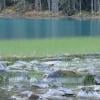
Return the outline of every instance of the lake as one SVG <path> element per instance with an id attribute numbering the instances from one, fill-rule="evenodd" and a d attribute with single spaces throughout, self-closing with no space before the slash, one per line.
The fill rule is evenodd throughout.
<path id="1" fill-rule="evenodd" d="M 55 19 L 56 18 L 39 19 L 13 19 L 1 18 L 0 21 L 0 38 L 8 39 L 15 38 L 51 38 L 60 37 L 77 36 L 99 36 L 100 34 L 100 20 L 77 20 L 65 18 Z"/>

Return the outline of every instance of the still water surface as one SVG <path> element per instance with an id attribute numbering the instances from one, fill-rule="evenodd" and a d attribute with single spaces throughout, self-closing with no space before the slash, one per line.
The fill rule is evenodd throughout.
<path id="1" fill-rule="evenodd" d="M 56 19 L 49 18 L 47 19 L 32 19 L 34 20 L 30 19 L 31 20 L 27 19 L 11 19 L 1 18 L 0 21 L 0 38 L 10 39 L 11 38 L 52 38 L 59 37 L 76 36 L 100 36 L 100 20 L 76 20 L 64 18 Z"/>

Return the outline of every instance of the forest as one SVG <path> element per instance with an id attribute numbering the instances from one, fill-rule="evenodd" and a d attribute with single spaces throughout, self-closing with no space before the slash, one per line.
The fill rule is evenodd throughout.
<path id="1" fill-rule="evenodd" d="M 0 11 L 3 12 L 1 11 L 10 7 L 14 7 L 12 8 L 17 12 L 22 12 L 35 10 L 38 11 L 49 11 L 54 13 L 58 13 L 61 12 L 66 15 L 70 16 L 75 14 L 76 13 L 82 14 L 84 12 L 88 12 L 92 14 L 99 12 L 98 13 L 100 12 L 100 0 L 0 0 Z"/>

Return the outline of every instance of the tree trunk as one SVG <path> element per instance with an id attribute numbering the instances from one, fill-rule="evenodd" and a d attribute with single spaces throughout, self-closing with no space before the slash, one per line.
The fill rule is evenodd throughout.
<path id="1" fill-rule="evenodd" d="M 48 6 L 48 10 L 51 11 L 51 0 L 47 0 Z"/>
<path id="2" fill-rule="evenodd" d="M 60 0 L 52 0 L 52 12 L 57 13 L 58 13 L 59 8 L 58 7 L 58 1 Z"/>
<path id="3" fill-rule="evenodd" d="M 94 9 L 96 13 L 97 10 L 97 0 L 94 0 Z"/>
<path id="4" fill-rule="evenodd" d="M 73 5 L 72 3 L 73 6 L 73 10 L 75 11 L 76 10 L 75 6 L 76 4 L 75 0 L 72 0 Z"/>
<path id="5" fill-rule="evenodd" d="M 4 4 L 3 7 L 6 8 L 6 0 L 4 0 Z"/>
<path id="6" fill-rule="evenodd" d="M 91 13 L 92 15 L 94 11 L 93 6 L 93 0 L 91 0 Z"/>
<path id="7" fill-rule="evenodd" d="M 79 0 L 79 7 L 80 13 L 81 15 L 81 11 L 82 5 L 81 4 L 81 0 Z"/>
<path id="8" fill-rule="evenodd" d="M 23 4 L 25 10 L 26 8 L 26 0 L 23 0 Z"/>
<path id="9" fill-rule="evenodd" d="M 35 0 L 35 9 L 37 10 L 41 10 L 41 0 Z"/>
<path id="10" fill-rule="evenodd" d="M 98 10 L 100 13 L 100 0 L 98 0 Z"/>

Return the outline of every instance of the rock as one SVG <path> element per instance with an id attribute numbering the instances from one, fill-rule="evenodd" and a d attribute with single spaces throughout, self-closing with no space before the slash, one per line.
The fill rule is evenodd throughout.
<path id="1" fill-rule="evenodd" d="M 58 96 L 49 96 L 48 95 L 47 100 L 71 100 L 67 98 L 66 97 Z"/>
<path id="2" fill-rule="evenodd" d="M 7 100 L 26 100 L 26 98 L 22 98 L 18 96 L 10 96 L 12 97 Z"/>
<path id="3" fill-rule="evenodd" d="M 78 98 L 80 98 L 92 100 L 99 100 L 100 98 L 100 94 L 96 91 L 92 89 L 82 88 L 77 95 Z"/>
<path id="4" fill-rule="evenodd" d="M 94 88 L 94 90 L 100 93 L 100 85 L 95 85 Z"/>
<path id="5" fill-rule="evenodd" d="M 47 76 L 47 78 L 51 78 L 64 77 L 74 77 L 77 76 L 75 77 L 80 76 L 79 74 L 73 71 L 65 70 L 58 70 L 56 71 L 55 71 L 51 73 Z"/>
<path id="6" fill-rule="evenodd" d="M 43 100 L 44 100 L 44 98 L 48 100 L 69 100 L 69 96 L 72 98 L 74 94 L 70 89 L 60 88 L 56 89 L 49 89 L 49 91 L 41 96 L 42 99 L 43 97 Z"/>
<path id="7" fill-rule="evenodd" d="M 49 90 L 45 95 L 44 93 L 43 97 L 47 97 L 45 98 L 52 96 L 50 97 L 55 96 L 68 97 L 71 96 L 71 97 L 75 96 L 74 92 L 70 89 L 63 88 L 60 88 L 56 89 L 49 89 Z"/>
<path id="8" fill-rule="evenodd" d="M 56 96 L 60 96 L 64 95 L 64 92 L 57 89 L 49 89 L 49 92 L 48 90 L 47 95 Z"/>
<path id="9" fill-rule="evenodd" d="M 32 84 L 31 88 L 34 89 L 45 89 L 49 87 L 48 84 L 40 80 L 40 81 L 35 82 L 37 83 Z"/>
<path id="10" fill-rule="evenodd" d="M 12 63 L 8 61 L 7 61 L 0 61 L 1 64 L 6 67 L 8 65 Z"/>
<path id="11" fill-rule="evenodd" d="M 33 94 L 27 99 L 32 100 L 38 100 L 40 98 L 39 95 Z"/>
<path id="12" fill-rule="evenodd" d="M 63 92 L 61 91 L 59 91 L 55 89 L 50 89 L 46 92 L 48 93 L 43 94 L 41 97 L 41 98 L 45 98 L 46 99 L 50 98 L 54 96 L 62 96 L 63 94 Z M 51 98 L 51 100 L 52 100 L 52 99 Z M 56 100 L 56 99 L 55 98 L 55 100 Z"/>
<path id="13" fill-rule="evenodd" d="M 34 61 L 30 61 L 30 64 L 35 65 L 39 65 L 41 63 L 37 60 L 32 60 Z"/>
<path id="14" fill-rule="evenodd" d="M 7 71 L 5 67 L 1 62 L 0 65 L 0 74 L 2 72 L 6 72 Z"/>
<path id="15" fill-rule="evenodd" d="M 62 87 L 57 90 L 62 91 L 64 92 L 63 96 L 71 97 L 75 96 L 75 94 L 71 89 L 63 88 Z"/>
<path id="16" fill-rule="evenodd" d="M 100 85 L 100 76 L 95 76 L 94 78 L 96 85 Z"/>
<path id="17" fill-rule="evenodd" d="M 35 84 L 30 87 L 35 90 L 37 89 L 41 89 L 42 88 L 38 85 L 35 85 Z"/>
<path id="18" fill-rule="evenodd" d="M 15 69 L 20 70 L 22 70 L 28 68 L 26 67 L 30 67 L 28 65 L 30 64 L 24 61 L 17 61 L 12 65 L 8 66 L 8 69 L 12 69 L 17 70 Z"/>
<path id="19" fill-rule="evenodd" d="M 28 97 L 28 98 L 34 93 L 31 91 L 24 91 L 20 93 L 20 96 L 23 97 Z"/>
<path id="20" fill-rule="evenodd" d="M 46 92 L 48 88 L 48 85 L 47 84 L 43 84 L 39 83 L 41 84 L 35 84 L 31 86 L 31 90 L 36 93 L 41 94 L 47 93 Z"/>
<path id="21" fill-rule="evenodd" d="M 86 91 L 84 90 L 86 89 L 82 89 L 82 91 L 81 89 L 77 95 L 78 98 L 88 98 L 88 95 Z"/>
<path id="22" fill-rule="evenodd" d="M 45 61 L 47 62 L 42 62 L 43 65 L 46 65 L 50 67 L 51 66 L 59 67 L 60 66 L 66 66 L 66 64 L 68 64 L 63 61 Z"/>

